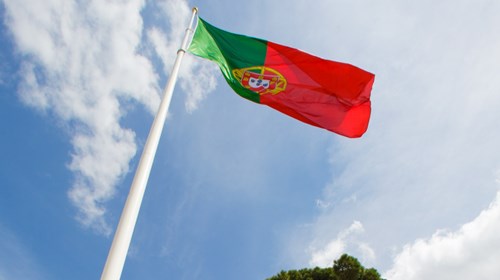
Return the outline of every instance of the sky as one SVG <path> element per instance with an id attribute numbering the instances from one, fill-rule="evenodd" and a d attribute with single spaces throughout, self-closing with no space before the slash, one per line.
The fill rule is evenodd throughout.
<path id="1" fill-rule="evenodd" d="M 216 65 L 187 54 L 184 59 L 121 279 L 266 279 L 282 270 L 331 265 L 343 252 L 357 257 L 365 266 L 377 268 L 386 279 L 498 279 L 500 255 L 500 85 L 497 78 L 500 71 L 500 2 L 492 0 L 352 1 L 263 1 L 190 1 L 178 0 L 146 1 L 1 0 L 0 5 L 0 183 L 0 279 L 99 279 L 154 114 L 190 17 L 191 8 L 197 5 L 201 17 L 219 28 L 288 45 L 328 59 L 354 64 L 376 75 L 372 96 L 372 114 L 368 131 L 361 139 L 349 139 L 300 122 L 267 108 L 241 98 L 228 87 Z"/>

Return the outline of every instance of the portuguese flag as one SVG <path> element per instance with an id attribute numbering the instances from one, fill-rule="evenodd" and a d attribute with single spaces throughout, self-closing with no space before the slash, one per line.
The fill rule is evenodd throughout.
<path id="1" fill-rule="evenodd" d="M 241 96 L 254 102 L 266 105 L 303 122 L 352 138 L 362 136 L 367 129 L 371 111 L 370 94 L 374 79 L 374 75 L 352 65 L 323 59 L 295 49 L 264 40 L 231 33 L 215 27 L 198 17 L 198 24 L 192 41 L 188 51 L 196 55 L 216 62 L 220 68 L 224 77 L 233 90 Z"/>

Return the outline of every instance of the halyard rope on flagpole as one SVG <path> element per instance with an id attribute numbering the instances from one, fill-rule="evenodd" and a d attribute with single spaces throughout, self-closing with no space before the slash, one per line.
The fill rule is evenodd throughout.
<path id="1" fill-rule="evenodd" d="M 101 280 L 119 280 L 122 272 L 142 201 L 151 169 L 164 125 L 179 71 L 181 61 L 188 47 L 190 36 L 193 32 L 192 28 L 198 11 L 196 7 L 192 9 L 192 14 L 190 22 L 185 34 L 181 47 L 177 52 L 177 56 L 169 79 L 163 93 L 163 97 L 156 116 L 152 125 L 142 153 L 140 161 L 138 166 L 124 207 L 114 237 L 103 271 L 101 276 Z"/>

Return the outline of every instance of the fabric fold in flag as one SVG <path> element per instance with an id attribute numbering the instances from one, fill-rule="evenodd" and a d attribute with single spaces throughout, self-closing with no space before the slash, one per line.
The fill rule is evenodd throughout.
<path id="1" fill-rule="evenodd" d="M 254 102 L 268 106 L 305 123 L 325 129 L 347 137 L 355 138 L 360 137 L 366 132 L 370 118 L 371 108 L 370 95 L 375 75 L 349 64 L 323 59 L 293 48 L 260 39 L 232 33 L 222 30 L 211 25 L 199 17 L 198 24 L 188 51 L 195 55 L 216 62 L 220 68 L 225 79 L 232 89 L 241 96 Z"/>

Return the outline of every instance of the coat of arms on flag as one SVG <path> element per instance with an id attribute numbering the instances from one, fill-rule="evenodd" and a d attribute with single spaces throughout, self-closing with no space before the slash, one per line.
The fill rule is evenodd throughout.
<path id="1" fill-rule="evenodd" d="M 262 66 L 256 66 L 240 69 L 236 69 L 232 71 L 232 72 L 236 79 L 240 82 L 242 86 L 261 95 L 270 93 L 271 94 L 276 94 L 285 90 L 286 88 L 286 79 L 277 71 L 271 68 Z"/>

